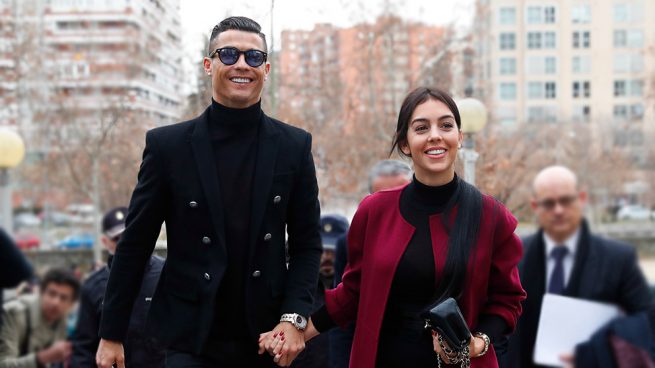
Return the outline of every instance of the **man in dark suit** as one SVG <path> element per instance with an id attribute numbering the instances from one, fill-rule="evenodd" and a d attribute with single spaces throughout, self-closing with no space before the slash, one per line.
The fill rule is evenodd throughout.
<path id="1" fill-rule="evenodd" d="M 540 227 L 538 232 L 524 239 L 524 257 L 519 266 L 520 278 L 528 296 L 523 303 L 523 313 L 520 318 L 517 330 L 510 340 L 508 353 L 501 361 L 501 366 L 515 368 L 541 367 L 532 361 L 543 296 L 547 292 L 578 298 L 618 305 L 627 313 L 650 312 L 652 305 L 651 295 L 645 279 L 638 265 L 635 249 L 626 244 L 593 235 L 582 215 L 587 197 L 585 192 L 578 189 L 576 175 L 566 167 L 554 166 L 542 170 L 534 180 L 531 205 L 537 217 Z M 573 363 L 575 356 L 562 356 L 563 363 Z"/>
<path id="2" fill-rule="evenodd" d="M 321 308 L 325 302 L 325 291 L 333 288 L 335 273 L 334 265 L 336 245 L 337 239 L 343 235 L 347 234 L 349 223 L 345 217 L 335 214 L 321 216 L 320 231 L 322 241 L 323 251 L 321 258 L 318 287 L 315 295 L 314 312 Z M 331 345 L 332 340 L 330 335 L 333 331 L 329 333 L 320 335 L 306 343 L 306 349 L 293 362 L 291 368 L 324 368 L 333 367 L 333 359 Z"/>
<path id="3" fill-rule="evenodd" d="M 274 365 L 270 356 L 257 354 L 259 333 L 272 330 L 286 337 L 290 360 L 304 348 L 303 330 L 312 307 L 312 297 L 317 284 L 319 261 L 322 252 L 319 228 L 318 190 L 311 150 L 311 136 L 306 132 L 266 116 L 260 106 L 263 87 L 270 69 L 267 59 L 265 38 L 258 23 L 243 17 L 229 17 L 213 29 L 203 67 L 212 80 L 212 104 L 203 114 L 193 120 L 149 131 L 136 187 L 130 203 L 125 230 L 118 245 L 108 282 L 99 335 L 102 339 L 95 359 L 101 368 L 109 368 L 115 361 L 119 368 L 124 367 L 122 343 L 125 338 L 131 308 L 162 223 L 166 222 L 168 255 L 150 310 L 147 327 L 166 348 L 166 367 L 256 367 Z M 285 230 L 288 236 L 288 265 L 285 244 Z"/>
<path id="4" fill-rule="evenodd" d="M 110 271 L 118 240 L 125 229 L 125 218 L 128 209 L 124 207 L 117 207 L 108 211 L 103 217 L 101 223 L 102 236 L 101 240 L 103 245 L 109 254 L 107 265 L 92 273 L 83 284 L 80 293 L 80 300 L 77 321 L 72 338 L 73 348 L 70 364 L 70 368 L 80 368 L 91 367 L 95 366 L 95 356 L 99 342 L 98 332 L 101 316 L 103 300 Z M 159 368 L 164 367 L 164 351 L 153 339 L 145 334 L 145 327 L 146 319 L 153 295 L 159 279 L 164 262 L 162 258 L 153 255 L 147 263 L 139 293 L 133 308 L 125 341 L 123 341 L 125 356 L 125 362 L 128 367 Z"/>

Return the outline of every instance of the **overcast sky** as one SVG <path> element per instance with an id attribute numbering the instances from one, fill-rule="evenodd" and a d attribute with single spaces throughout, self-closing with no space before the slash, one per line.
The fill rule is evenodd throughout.
<path id="1" fill-rule="evenodd" d="M 186 73 L 190 73 L 193 64 L 200 63 L 200 52 L 203 42 L 215 24 L 228 15 L 243 15 L 254 19 L 261 25 L 270 43 L 271 27 L 271 17 L 274 23 L 273 37 L 275 48 L 279 48 L 280 32 L 284 29 L 311 29 L 315 23 L 330 23 L 340 26 L 349 26 L 359 22 L 371 20 L 380 14 L 385 0 L 275 0 L 273 14 L 271 15 L 271 0 L 251 0 L 247 1 L 233 0 L 229 1 L 217 0 L 208 1 L 200 0 L 180 0 L 184 47 L 186 56 L 185 65 Z M 472 0 L 386 0 L 395 14 L 403 18 L 421 21 L 428 24 L 446 25 L 454 23 L 460 28 L 464 28 L 470 24 L 473 16 Z"/>

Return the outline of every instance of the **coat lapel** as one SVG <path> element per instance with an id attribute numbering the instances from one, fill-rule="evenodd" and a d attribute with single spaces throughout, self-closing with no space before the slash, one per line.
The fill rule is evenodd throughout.
<path id="1" fill-rule="evenodd" d="M 526 242 L 525 254 L 524 258 L 519 265 L 520 277 L 524 287 L 529 297 L 525 300 L 526 307 L 532 312 L 536 313 L 537 319 L 540 312 L 542 299 L 545 292 L 546 274 L 545 247 L 543 239 L 543 231 L 538 231 L 529 242 Z"/>
<path id="2" fill-rule="evenodd" d="M 269 117 L 262 113 L 262 119 L 259 131 L 257 156 L 253 181 L 253 188 L 251 208 L 251 228 L 249 245 L 251 249 L 250 256 L 251 260 L 255 253 L 252 249 L 256 243 L 257 237 L 261 226 L 268 201 L 273 201 L 273 198 L 268 198 L 274 174 L 274 171 L 278 149 L 278 144 L 279 134 Z"/>
<path id="3" fill-rule="evenodd" d="M 583 221 L 580 227 L 580 233 L 574 263 L 569 281 L 564 291 L 564 295 L 574 297 L 578 297 L 585 296 L 585 292 L 593 290 L 598 276 L 594 274 L 597 268 L 598 255 L 594 248 L 590 246 L 590 233 L 586 221 Z"/>
<path id="4" fill-rule="evenodd" d="M 218 248 L 221 254 L 220 259 L 226 259 L 225 231 L 223 206 L 219 189 L 219 183 L 214 156 L 209 136 L 208 125 L 208 120 L 209 108 L 198 118 L 193 131 L 189 138 L 202 187 L 207 201 L 213 227 L 218 238 Z"/>

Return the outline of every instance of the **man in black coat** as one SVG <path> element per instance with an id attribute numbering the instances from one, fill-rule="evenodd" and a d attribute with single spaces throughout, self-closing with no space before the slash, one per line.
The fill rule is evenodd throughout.
<path id="1" fill-rule="evenodd" d="M 515 334 L 511 336 L 507 356 L 500 358 L 501 366 L 513 368 L 541 367 L 532 362 L 543 297 L 546 292 L 617 305 L 629 314 L 652 311 L 652 298 L 646 281 L 638 265 L 635 249 L 626 244 L 593 235 L 583 217 L 583 211 L 586 200 L 586 193 L 578 189 L 576 175 L 567 168 L 556 166 L 543 169 L 534 180 L 532 205 L 541 228 L 537 233 L 524 239 L 524 257 L 519 266 L 521 281 L 529 297 L 523 303 L 523 310 Z M 563 360 L 568 363 L 574 363 L 575 356 L 563 356 Z"/>
<path id="2" fill-rule="evenodd" d="M 22 281 L 28 280 L 32 275 L 33 271 L 31 265 L 7 233 L 0 227 L 0 309 L 3 304 L 3 288 L 7 288 L 16 287 Z M 0 327 L 2 324 L 2 316 L 0 312 Z"/>
<path id="3" fill-rule="evenodd" d="M 325 303 L 325 291 L 334 288 L 335 268 L 335 253 L 337 240 L 348 232 L 349 221 L 343 216 L 334 214 L 321 216 L 320 225 L 320 231 L 323 249 L 321 259 L 318 285 L 315 297 L 313 312 L 321 308 Z M 332 339 L 331 338 L 332 330 L 329 333 L 320 335 L 314 338 L 307 343 L 306 348 L 296 359 L 291 366 L 293 368 L 326 368 L 333 367 L 333 352 L 331 348 Z"/>
<path id="4" fill-rule="evenodd" d="M 128 209 L 124 207 L 117 207 L 107 212 L 102 218 L 102 243 L 109 253 L 108 265 L 96 271 L 87 278 L 81 289 L 77 323 L 72 339 L 73 351 L 70 364 L 72 368 L 95 367 L 95 356 L 100 339 L 98 333 L 101 317 L 103 300 L 117 243 L 125 227 L 125 219 Z M 164 366 L 164 350 L 150 337 L 146 335 L 145 328 L 146 320 L 150 306 L 164 262 L 162 258 L 153 255 L 146 266 L 139 294 L 134 304 L 124 345 L 125 353 L 125 362 L 128 367 L 159 368 Z"/>
<path id="5" fill-rule="evenodd" d="M 203 59 L 205 71 L 212 79 L 212 104 L 203 114 L 193 120 L 148 131 L 137 185 L 130 203 L 125 230 L 119 242 L 108 282 L 100 330 L 101 340 L 96 358 L 100 368 L 109 368 L 115 361 L 119 368 L 124 367 L 122 343 L 125 339 L 130 312 L 147 262 L 155 244 L 162 222 L 166 223 L 168 255 L 150 310 L 147 327 L 166 348 L 166 367 L 255 367 L 273 365 L 271 356 L 257 354 L 259 334 L 270 330 L 284 334 L 289 355 L 276 363 L 286 366 L 304 347 L 303 330 L 312 307 L 321 252 L 318 189 L 311 149 L 311 134 L 266 116 L 260 106 L 263 87 L 270 69 L 267 59 L 265 38 L 256 22 L 244 17 L 229 17 L 215 27 L 210 38 L 208 56 Z M 288 236 L 288 265 L 286 261 L 285 231 Z"/>

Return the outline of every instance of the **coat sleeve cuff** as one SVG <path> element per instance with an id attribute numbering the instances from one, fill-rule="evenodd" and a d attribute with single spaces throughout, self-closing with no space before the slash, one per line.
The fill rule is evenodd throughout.
<path id="1" fill-rule="evenodd" d="M 321 333 L 326 331 L 332 328 L 338 326 L 332 319 L 329 314 L 325 305 L 324 305 L 311 316 L 311 318 L 315 328 Z"/>
<path id="2" fill-rule="evenodd" d="M 503 317 L 495 315 L 482 315 L 479 320 L 476 332 L 481 332 L 488 336 L 492 344 L 493 343 L 502 340 L 504 335 L 509 332 L 509 326 Z"/>

